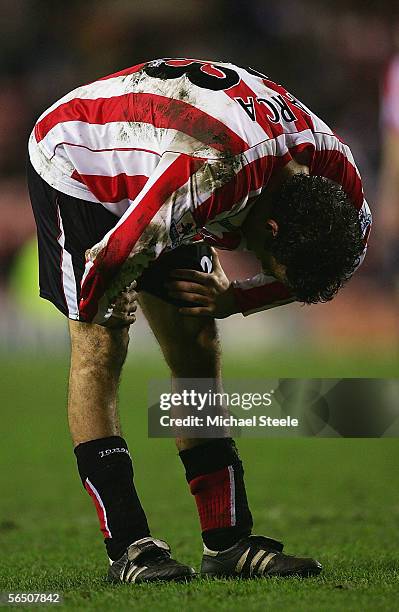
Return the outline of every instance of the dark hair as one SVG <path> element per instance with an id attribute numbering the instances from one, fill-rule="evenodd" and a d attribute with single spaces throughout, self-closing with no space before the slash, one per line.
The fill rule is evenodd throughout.
<path id="1" fill-rule="evenodd" d="M 323 177 L 301 174 L 296 175 L 284 182 L 273 200 L 272 216 L 278 224 L 279 230 L 271 245 L 271 252 L 277 261 L 286 266 L 286 274 L 289 286 L 299 301 L 309 304 L 331 300 L 356 268 L 364 248 L 358 212 L 341 187 L 335 183 Z"/>

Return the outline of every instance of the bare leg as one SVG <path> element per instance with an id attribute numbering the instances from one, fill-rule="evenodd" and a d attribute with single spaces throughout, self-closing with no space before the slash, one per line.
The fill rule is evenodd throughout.
<path id="1" fill-rule="evenodd" d="M 69 426 L 74 446 L 88 441 L 106 437 L 120 435 L 120 423 L 117 408 L 117 392 L 120 375 L 127 352 L 129 337 L 127 328 L 117 329 L 109 329 L 93 324 L 88 324 L 69 320 L 69 325 L 71 341 L 71 362 L 69 382 L 68 413 Z"/>
<path id="2" fill-rule="evenodd" d="M 126 441 L 122 438 L 117 407 L 117 393 L 120 374 L 126 355 L 129 339 L 127 327 L 115 329 L 70 321 L 71 345 L 71 365 L 68 410 L 69 424 L 80 476 L 82 483 L 94 502 L 108 556 L 113 561 L 123 560 L 111 566 L 109 575 L 112 580 L 120 581 L 127 562 L 126 550 L 129 545 L 150 536 L 150 530 L 134 484 L 133 466 Z M 177 572 L 185 574 L 192 569 L 180 565 Z M 156 577 L 162 574 L 157 571 Z"/>
<path id="3" fill-rule="evenodd" d="M 226 432 L 226 437 L 212 440 L 208 438 L 177 438 L 176 442 L 185 471 L 186 478 L 191 492 L 195 499 L 200 520 L 203 541 L 206 547 L 214 551 L 226 549 L 251 533 L 252 525 L 252 518 L 248 505 L 245 489 L 243 469 L 233 441 Z M 172 374 L 173 391 L 179 391 L 177 378 L 213 378 L 215 391 L 222 391 L 220 349 L 215 321 L 210 318 L 198 318 L 181 315 L 175 307 L 166 304 L 151 296 L 146 295 L 139 299 L 145 314 L 161 347 Z"/>
<path id="4" fill-rule="evenodd" d="M 212 378 L 215 382 L 215 390 L 221 390 L 221 364 L 220 347 L 215 320 L 207 317 L 193 317 L 180 314 L 175 306 L 168 304 L 156 297 L 143 292 L 139 296 L 139 301 L 143 311 L 161 348 L 172 375 L 172 390 L 178 391 L 176 379 L 181 378 Z M 176 444 L 179 451 L 194 447 L 209 440 L 200 439 L 176 438 Z"/>

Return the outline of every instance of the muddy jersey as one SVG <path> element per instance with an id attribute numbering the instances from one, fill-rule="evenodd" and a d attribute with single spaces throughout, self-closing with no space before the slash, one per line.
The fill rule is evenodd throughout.
<path id="1" fill-rule="evenodd" d="M 361 217 L 364 235 L 368 234 L 371 217 L 363 192 L 361 179 L 349 147 L 320 119 L 286 90 L 255 70 L 228 63 L 187 59 L 160 59 L 138 65 L 77 88 L 54 104 L 38 119 L 29 141 L 30 158 L 34 167 L 46 182 L 61 192 L 89 201 L 100 203 L 118 217 L 114 228 L 88 252 L 85 273 L 82 280 L 79 316 L 81 320 L 102 323 L 110 314 L 108 307 L 111 297 L 140 275 L 149 264 L 167 250 L 203 239 L 217 248 L 246 249 L 240 228 L 252 205 L 275 173 L 293 158 L 309 166 L 310 174 L 324 176 L 341 184 Z M 274 278 L 261 273 L 251 279 L 233 282 L 236 299 L 244 314 L 287 303 L 296 299 L 286 287 Z"/>

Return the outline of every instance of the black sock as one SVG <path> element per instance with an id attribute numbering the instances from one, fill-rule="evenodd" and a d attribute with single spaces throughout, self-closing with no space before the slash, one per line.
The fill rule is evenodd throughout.
<path id="1" fill-rule="evenodd" d="M 252 517 L 247 500 L 244 481 L 244 471 L 234 441 L 229 438 L 210 441 L 179 453 L 186 471 L 186 477 L 192 493 L 195 497 L 200 520 L 204 545 L 213 550 L 223 550 L 230 547 L 243 537 L 250 535 L 252 528 Z"/>
<path id="2" fill-rule="evenodd" d="M 84 486 L 92 498 L 96 508 L 108 555 L 113 560 L 119 559 L 126 549 L 132 542 L 150 535 L 149 529 L 145 515 L 133 483 L 133 467 L 127 445 L 124 439 L 118 436 L 113 436 L 79 444 L 74 450 L 77 460 L 79 473 Z"/>

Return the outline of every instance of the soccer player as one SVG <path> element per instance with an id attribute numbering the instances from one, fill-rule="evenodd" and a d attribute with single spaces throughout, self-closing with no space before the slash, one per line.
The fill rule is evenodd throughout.
<path id="1" fill-rule="evenodd" d="M 238 313 L 247 314 L 298 300 L 309 304 L 330 300 L 362 261 L 371 220 L 360 177 L 349 149 L 329 127 L 285 89 L 257 71 L 227 63 L 181 59 L 160 59 L 138 65 L 75 89 L 49 108 L 38 120 L 29 141 L 29 188 L 38 231 L 41 296 L 51 301 L 69 319 L 71 358 L 68 410 L 70 429 L 82 483 L 95 503 L 110 563 L 109 579 L 124 582 L 190 579 L 195 570 L 172 559 L 168 545 L 152 536 L 133 481 L 133 466 L 126 441 L 122 438 L 117 408 L 117 387 L 125 357 L 137 299 L 161 347 L 176 387 L 178 378 L 210 378 L 221 388 L 220 352 L 215 319 Z M 204 544 L 201 572 L 205 575 L 243 577 L 309 575 L 320 573 L 321 565 L 312 559 L 284 555 L 282 543 L 267 537 L 252 535 L 252 518 L 246 495 L 243 468 L 233 439 L 179 439 L 177 444 L 191 493 L 195 496 Z M 250 280 L 229 282 L 212 247 L 251 250 L 261 262 L 262 272 Z"/>

